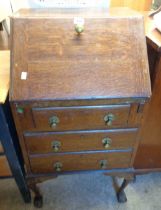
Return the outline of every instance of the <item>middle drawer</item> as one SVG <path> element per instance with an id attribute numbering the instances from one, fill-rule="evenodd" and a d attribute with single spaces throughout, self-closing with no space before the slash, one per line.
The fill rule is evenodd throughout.
<path id="1" fill-rule="evenodd" d="M 131 128 L 133 129 L 124 129 L 106 130 L 86 131 L 64 132 L 43 132 L 45 133 L 39 132 L 33 133 L 28 132 L 24 134 L 25 141 L 29 152 L 31 154 L 55 153 L 58 152 L 71 152 L 95 150 L 103 150 L 124 149 L 131 148 L 134 146 L 137 134 L 137 129 L 135 128 Z"/>

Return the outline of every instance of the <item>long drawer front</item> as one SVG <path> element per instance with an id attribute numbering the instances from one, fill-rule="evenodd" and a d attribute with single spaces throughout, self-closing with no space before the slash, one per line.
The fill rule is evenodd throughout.
<path id="1" fill-rule="evenodd" d="M 7 159 L 5 155 L 1 155 L 3 156 L 0 156 L 0 176 L 11 176 L 11 173 L 9 165 Z"/>
<path id="2" fill-rule="evenodd" d="M 86 106 L 64 107 L 59 107 L 37 108 L 33 108 L 29 109 L 27 108 L 23 110 L 19 109 L 17 110 L 22 130 L 37 131 L 55 131 L 88 130 L 95 130 L 104 129 L 119 128 L 123 128 L 127 127 L 129 114 L 130 110 L 130 105 L 128 104 L 126 105 L 120 105 L 98 106 Z"/>
<path id="3" fill-rule="evenodd" d="M 71 132 L 54 132 L 42 133 L 44 132 L 38 133 L 27 133 L 24 135 L 26 144 L 29 152 L 31 154 L 55 153 L 60 152 L 67 152 L 97 150 L 109 150 L 122 149 L 133 148 L 136 138 L 137 133 L 137 129 L 114 129 L 116 130 L 90 131 L 85 132 L 85 131 L 79 132 L 81 131 Z"/>
<path id="4" fill-rule="evenodd" d="M 83 153 L 81 154 L 62 154 L 52 155 L 46 156 L 46 155 L 38 157 L 30 157 L 31 168 L 32 172 L 37 174 L 40 173 L 47 173 L 62 172 L 69 171 L 90 170 L 103 170 L 117 168 L 125 168 L 129 167 L 132 153 L 128 152 L 124 152 L 110 153 L 104 152 L 102 153 L 91 153 L 87 154 Z"/>
<path id="5" fill-rule="evenodd" d="M 128 117 L 130 105 L 123 106 L 119 105 L 121 106 L 115 106 L 109 107 L 111 106 L 97 107 L 71 107 L 61 108 L 33 109 L 33 114 L 35 121 L 36 127 L 39 128 L 43 129 L 62 130 L 72 130 L 93 129 L 105 129 L 109 127 L 118 127 L 123 125 L 126 126 L 127 124 Z M 109 115 L 109 120 L 108 118 Z M 111 115 L 111 120 L 110 118 Z"/>

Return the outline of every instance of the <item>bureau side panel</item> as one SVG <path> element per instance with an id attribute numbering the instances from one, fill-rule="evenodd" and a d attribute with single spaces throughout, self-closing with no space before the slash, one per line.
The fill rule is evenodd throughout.
<path id="1" fill-rule="evenodd" d="M 154 63 L 154 65 L 150 65 L 152 69 L 151 70 L 155 75 L 156 73 L 155 79 L 153 82 L 153 90 L 151 99 L 147 105 L 146 106 L 144 113 L 143 125 L 141 130 L 141 134 L 140 138 L 141 140 L 136 156 L 134 164 L 135 169 L 154 169 L 161 168 L 161 57 L 158 53 L 158 56 Z M 149 53 L 156 53 L 155 51 L 153 52 L 152 51 Z M 154 56 L 150 54 L 149 54 L 149 56 Z"/>

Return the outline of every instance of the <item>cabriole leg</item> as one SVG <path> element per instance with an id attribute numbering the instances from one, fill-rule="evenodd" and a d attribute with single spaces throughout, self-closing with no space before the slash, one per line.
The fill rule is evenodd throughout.
<path id="1" fill-rule="evenodd" d="M 134 176 L 132 175 L 128 175 L 130 176 L 125 177 L 121 185 L 122 186 L 118 186 L 118 184 L 116 178 L 117 177 L 113 177 L 114 188 L 115 188 L 117 199 L 119 203 L 123 203 L 127 202 L 127 198 L 125 193 L 124 190 L 127 186 L 128 184 L 134 180 Z"/>
<path id="2" fill-rule="evenodd" d="M 35 195 L 34 200 L 34 206 L 38 208 L 41 208 L 43 205 L 43 198 L 37 185 L 36 186 L 37 183 L 33 181 L 29 181 L 29 188 L 33 191 Z"/>

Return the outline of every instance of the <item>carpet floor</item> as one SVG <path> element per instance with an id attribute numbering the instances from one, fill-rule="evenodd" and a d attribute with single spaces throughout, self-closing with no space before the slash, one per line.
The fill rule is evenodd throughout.
<path id="1" fill-rule="evenodd" d="M 44 204 L 42 210 L 161 210 L 161 174 L 159 173 L 148 174 L 148 175 L 137 176 L 135 183 L 130 183 L 126 190 L 125 190 L 128 200 L 125 204 L 119 204 L 116 199 L 115 192 L 112 185 L 112 178 L 96 173 L 91 174 L 71 175 L 60 176 L 56 179 L 49 180 L 39 185 L 40 189 L 43 194 L 43 200 Z M 15 183 L 14 179 L 0 179 L 0 210 L 36 210 L 32 203 L 30 204 L 25 204 L 22 199 L 18 189 Z"/>

